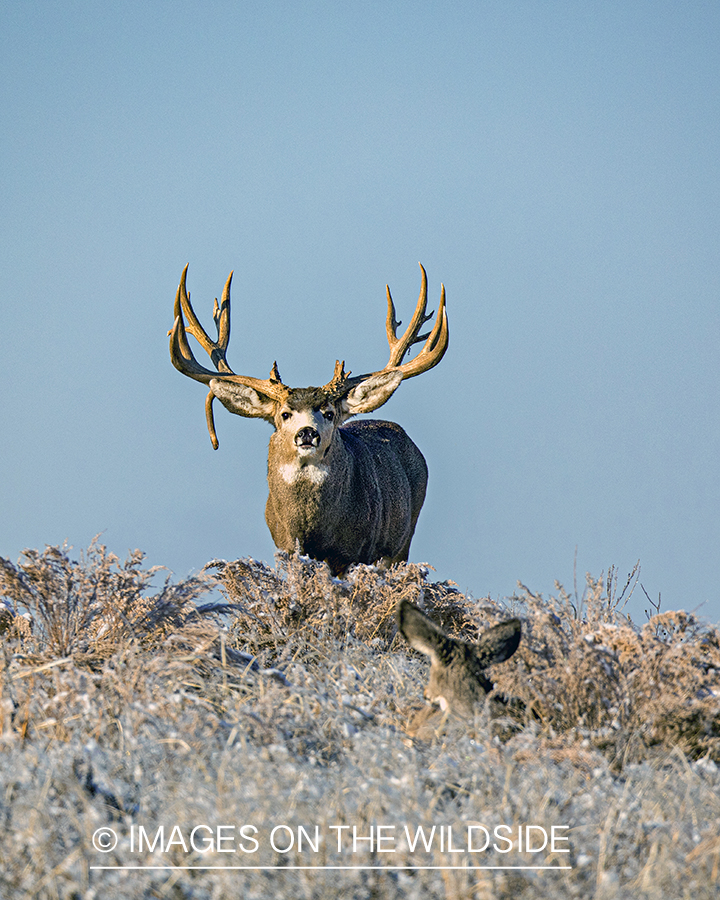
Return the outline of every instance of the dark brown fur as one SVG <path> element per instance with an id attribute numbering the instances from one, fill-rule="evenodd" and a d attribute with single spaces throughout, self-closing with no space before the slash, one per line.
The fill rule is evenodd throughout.
<path id="1" fill-rule="evenodd" d="M 365 420 L 350 422 L 336 429 L 324 459 L 330 473 L 320 485 L 307 478 L 299 478 L 291 485 L 282 478 L 279 467 L 282 456 L 277 431 L 270 440 L 268 479 L 270 491 L 266 507 L 266 520 L 276 546 L 291 553 L 298 543 L 302 553 L 327 562 L 334 573 L 343 572 L 351 563 L 373 563 L 381 559 L 392 561 L 407 560 L 410 544 L 425 496 L 428 473 L 426 462 L 421 452 L 399 425 L 388 421 Z"/>

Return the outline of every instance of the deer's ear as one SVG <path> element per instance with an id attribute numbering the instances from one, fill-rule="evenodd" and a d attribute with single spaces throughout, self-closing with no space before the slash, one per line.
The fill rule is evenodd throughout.
<path id="1" fill-rule="evenodd" d="M 351 390 L 344 399 L 343 404 L 345 410 L 348 415 L 353 415 L 372 411 L 378 408 L 386 402 L 397 388 L 403 379 L 403 374 L 399 369 L 376 373 L 363 381 Z"/>
<path id="2" fill-rule="evenodd" d="M 247 417 L 258 417 L 273 422 L 277 404 L 275 400 L 256 390 L 247 386 L 219 379 L 212 379 L 208 384 L 214 395 L 230 412 Z"/>
<path id="3" fill-rule="evenodd" d="M 521 636 L 521 620 L 514 618 L 509 620 L 502 622 L 487 630 L 481 635 L 476 648 L 476 656 L 483 667 L 499 663 L 507 660 L 514 654 L 520 644 Z"/>
<path id="4" fill-rule="evenodd" d="M 443 632 L 426 616 L 420 610 L 407 600 L 402 600 L 398 605 L 396 612 L 396 617 L 399 629 L 412 648 L 429 656 L 432 662 L 438 662 L 438 651 L 445 639 Z"/>

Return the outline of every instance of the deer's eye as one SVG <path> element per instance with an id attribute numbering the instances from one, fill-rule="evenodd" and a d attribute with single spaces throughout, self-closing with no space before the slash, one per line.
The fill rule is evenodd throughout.
<path id="1" fill-rule="evenodd" d="M 335 415 L 333 410 L 325 410 L 323 413 L 324 418 L 329 422 L 333 421 Z"/>

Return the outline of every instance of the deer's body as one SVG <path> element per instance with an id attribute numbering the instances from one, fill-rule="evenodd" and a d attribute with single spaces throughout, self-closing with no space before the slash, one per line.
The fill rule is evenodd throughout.
<path id="1" fill-rule="evenodd" d="M 301 552 L 314 558 L 326 560 L 333 571 L 342 571 L 353 563 L 372 563 L 381 559 L 391 562 L 407 559 L 410 543 L 425 496 L 428 471 L 423 455 L 401 427 L 393 422 L 365 420 L 345 424 L 336 429 L 326 455 L 317 463 L 302 465 L 288 451 L 281 432 L 275 431 L 270 442 L 268 468 L 269 495 L 266 507 L 266 520 L 277 548 L 292 552 L 298 541 Z"/>
<path id="2" fill-rule="evenodd" d="M 181 372 L 210 386 L 205 410 L 213 445 L 217 448 L 211 402 L 216 398 L 232 413 L 265 419 L 276 427 L 269 444 L 266 520 L 276 546 L 291 553 L 298 547 L 302 553 L 327 562 L 334 573 L 341 574 L 353 563 L 393 562 L 406 560 L 417 520 L 425 496 L 428 473 L 423 455 L 398 424 L 373 420 L 345 423 L 353 415 L 373 411 L 386 402 L 404 378 L 415 376 L 437 364 L 447 348 L 448 334 L 444 287 L 435 325 L 428 335 L 417 336 L 421 326 L 433 317 L 425 315 L 427 284 L 424 270 L 420 297 L 411 323 L 402 338 L 398 338 L 394 306 L 388 289 L 387 333 L 391 351 L 389 364 L 380 371 L 351 378 L 338 360 L 332 380 L 322 387 L 291 388 L 283 384 L 275 363 L 267 380 L 233 374 L 225 359 L 230 327 L 230 275 L 220 305 L 214 308 L 219 340 L 212 341 L 198 322 L 185 287 L 187 266 L 178 289 L 170 348 L 172 361 Z M 189 348 L 186 331 L 194 336 L 215 362 L 216 372 L 200 367 Z M 422 351 L 408 362 L 402 362 L 411 345 L 425 340 Z"/>

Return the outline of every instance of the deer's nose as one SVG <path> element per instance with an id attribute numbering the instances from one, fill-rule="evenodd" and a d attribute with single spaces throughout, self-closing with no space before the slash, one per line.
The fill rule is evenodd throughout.
<path id="1" fill-rule="evenodd" d="M 295 442 L 297 446 L 318 446 L 320 441 L 320 434 L 315 428 L 308 426 L 300 429 L 295 436 Z"/>

